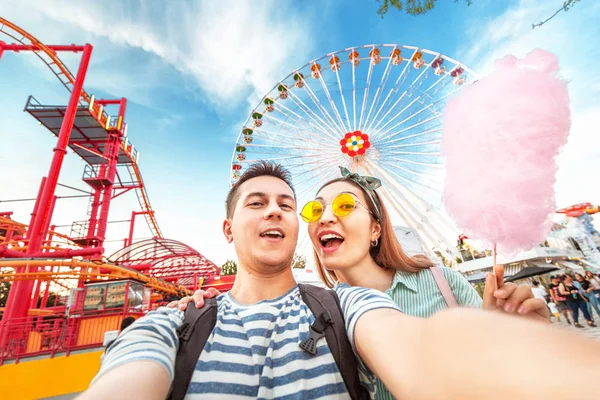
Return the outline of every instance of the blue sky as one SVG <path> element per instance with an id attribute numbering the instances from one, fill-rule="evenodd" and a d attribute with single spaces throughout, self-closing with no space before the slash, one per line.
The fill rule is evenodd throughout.
<path id="1" fill-rule="evenodd" d="M 85 88 L 98 97 L 128 97 L 127 119 L 130 138 L 140 152 L 140 166 L 164 236 L 188 243 L 219 265 L 233 255 L 233 247 L 227 245 L 221 233 L 225 194 L 228 188 L 231 155 L 239 130 L 254 105 L 276 83 L 295 68 L 334 50 L 371 43 L 395 43 L 429 48 L 456 59 L 483 75 L 490 70 L 493 60 L 509 53 L 522 56 L 537 46 L 552 51 L 560 57 L 563 76 L 568 79 L 572 99 L 573 125 L 570 141 L 559 158 L 556 192 L 559 207 L 582 201 L 600 202 L 600 186 L 596 184 L 600 161 L 600 104 L 600 77 L 595 66 L 600 59 L 599 30 L 600 2 L 586 0 L 541 28 L 531 30 L 531 24 L 543 20 L 563 3 L 555 0 L 476 0 L 471 7 L 448 0 L 439 0 L 434 11 L 418 18 L 392 11 L 382 20 L 376 13 L 379 4 L 372 0 L 351 2 L 333 1 L 307 2 L 275 1 L 168 2 L 148 1 L 66 1 L 0 0 L 0 15 L 27 30 L 46 44 L 92 43 L 94 48 Z M 0 199 L 35 197 L 40 178 L 47 173 L 56 139 L 22 110 L 30 93 L 43 103 L 66 103 L 68 95 L 48 69 L 31 55 L 6 53 L 0 61 L 0 139 L 3 144 L 0 166 Z M 64 224 L 85 218 L 87 200 L 60 200 L 53 223 Z M 71 153 L 66 158 L 60 182 L 87 189 L 80 179 L 84 164 Z M 116 199 L 112 206 L 111 220 L 128 219 L 131 211 L 137 207 L 134 195 Z M 15 218 L 27 223 L 33 202 L 0 204 L 0 210 L 15 210 Z M 126 238 L 127 224 L 111 224 L 108 233 L 112 240 Z M 140 219 L 135 236 L 141 239 L 149 234 Z M 63 57 L 75 71 L 79 56 L 67 55 Z M 118 242 L 109 242 L 109 252 L 118 249 Z M 59 188 L 59 194 L 74 194 Z"/>

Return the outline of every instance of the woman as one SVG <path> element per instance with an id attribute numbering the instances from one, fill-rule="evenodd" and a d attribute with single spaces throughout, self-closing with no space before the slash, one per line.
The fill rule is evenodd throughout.
<path id="1" fill-rule="evenodd" d="M 591 319 L 593 316 L 592 307 L 596 312 L 600 318 L 600 310 L 599 301 L 594 290 L 595 289 L 591 282 L 588 279 L 584 278 L 582 274 L 576 272 L 575 276 L 577 281 L 581 287 L 583 294 L 587 300 L 587 305 L 588 311 Z"/>
<path id="2" fill-rule="evenodd" d="M 342 168 L 342 177 L 328 182 L 319 190 L 315 199 L 303 207 L 301 216 L 309 224 L 308 230 L 315 252 L 318 273 L 327 286 L 332 287 L 338 282 L 377 289 L 390 295 L 404 313 L 415 316 L 428 317 L 449 306 L 438 287 L 431 271 L 435 264 L 425 256 L 410 257 L 405 254 L 395 236 L 389 216 L 376 190 L 380 186 L 379 179 L 353 174 Z M 549 311 L 542 300 L 534 299 L 530 288 L 525 285 L 519 287 L 511 283 L 503 284 L 503 272 L 500 267 L 496 283 L 492 274 L 488 274 L 483 302 L 477 293 L 462 275 L 448 268 L 441 268 L 458 305 L 514 312 L 549 322 Z M 378 382 L 377 399 L 393 398 L 382 383 Z M 196 292 L 193 299 L 198 307 L 202 305 L 202 292 Z M 183 298 L 178 307 L 183 310 L 191 298 Z M 212 297 L 216 292 L 212 291 L 204 297 Z M 177 301 L 170 304 L 175 307 Z"/>
<path id="3" fill-rule="evenodd" d="M 588 282 L 589 281 L 593 288 L 592 293 L 594 293 L 600 297 L 600 281 L 594 275 L 591 271 L 586 271 L 585 276 Z"/>
<path id="4" fill-rule="evenodd" d="M 579 289 L 575 286 L 572 275 L 565 275 L 559 287 L 559 293 L 566 297 L 567 304 L 573 312 L 574 325 L 578 328 L 584 328 L 578 321 L 579 313 L 580 309 L 589 327 L 596 327 L 591 318 L 586 305 L 587 299 L 581 294 Z"/>
<path id="5" fill-rule="evenodd" d="M 328 182 L 322 186 L 313 202 L 309 202 L 303 209 L 303 219 L 309 223 L 308 231 L 314 248 L 318 274 L 328 287 L 332 287 L 337 282 L 346 282 L 354 286 L 362 286 L 378 289 L 390 295 L 405 313 L 415 316 L 428 317 L 448 306 L 437 286 L 431 268 L 436 265 L 424 256 L 409 257 L 403 251 L 394 233 L 391 221 L 377 190 L 380 185 L 379 179 L 350 173 L 347 169 L 342 169 L 342 177 Z M 441 268 L 459 305 L 463 306 L 492 308 L 503 307 L 506 312 L 530 313 L 540 319 L 549 320 L 549 313 L 543 301 L 534 299 L 530 288 L 525 285 L 518 287 L 513 284 L 503 284 L 503 269 L 499 268 L 497 280 L 501 288 L 494 299 L 494 280 L 491 274 L 487 278 L 483 304 L 478 294 L 461 274 L 448 268 Z M 331 236 L 322 236 L 329 231 L 336 233 L 342 238 L 325 240 Z M 508 302 L 506 294 L 515 294 Z M 334 210 L 347 210 L 342 212 Z"/>

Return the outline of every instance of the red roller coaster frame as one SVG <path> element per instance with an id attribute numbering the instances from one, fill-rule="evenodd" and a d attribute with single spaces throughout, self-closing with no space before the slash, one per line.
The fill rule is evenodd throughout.
<path id="1" fill-rule="evenodd" d="M 0 17 L 0 34 L 5 34 L 18 43 L 10 44 L 0 41 L 0 60 L 5 51 L 20 52 L 32 52 L 45 63 L 71 95 L 63 116 L 56 146 L 53 150 L 53 157 L 47 177 L 43 178 L 25 237 L 21 239 L 26 245 L 18 248 L 4 237 L 4 246 L 0 239 L 0 257 L 31 259 L 39 258 L 54 259 L 81 256 L 101 262 L 111 200 L 121 194 L 134 189 L 142 210 L 132 213 L 129 236 L 125 241 L 126 246 L 132 246 L 134 221 L 137 215 L 144 215 L 155 241 L 163 239 L 146 191 L 133 147 L 123 139 L 126 134 L 125 116 L 127 103 L 126 99 L 95 99 L 85 91 L 83 87 L 92 51 L 92 45 L 45 45 L 23 29 Z M 70 140 L 76 115 L 84 107 L 108 133 L 104 154 L 97 154 L 108 161 L 100 167 L 107 183 L 94 188 L 86 239 L 76 243 L 81 249 L 59 249 L 49 246 L 47 238 L 55 234 L 50 224 L 56 199 L 55 193 L 67 147 L 74 144 Z M 220 274 L 219 268 L 195 251 L 194 257 L 198 264 L 194 267 L 189 264 L 189 247 L 180 255 L 175 251 L 170 258 L 173 262 L 162 271 L 155 268 L 145 271 L 151 275 L 171 283 L 175 292 L 183 288 L 182 284 L 189 289 L 197 288 L 199 273 L 202 278 L 207 271 L 211 274 Z M 30 303 L 22 300 L 29 298 L 34 291 L 39 292 L 39 283 L 34 290 L 34 279 L 14 279 L 3 317 L 3 322 L 27 316 Z M 117 194 L 113 189 L 117 167 L 117 160 L 120 152 L 129 157 L 126 166 L 133 183 L 118 187 L 124 191 Z M 76 75 L 73 75 L 57 54 L 61 52 L 82 53 Z M 15 276 L 36 276 L 41 267 L 34 263 L 15 268 Z M 118 115 L 114 120 L 105 111 L 105 106 L 119 105 Z M 185 265 L 178 269 L 177 258 Z M 126 263 L 138 265 L 129 257 Z M 95 154 L 91 149 L 85 149 Z"/>

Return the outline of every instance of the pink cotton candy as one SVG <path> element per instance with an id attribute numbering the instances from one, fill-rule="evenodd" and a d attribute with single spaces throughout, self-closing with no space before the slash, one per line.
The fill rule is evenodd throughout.
<path id="1" fill-rule="evenodd" d="M 533 247 L 543 242 L 551 226 L 550 216 L 556 208 L 553 188 L 557 166 L 554 160 L 567 140 L 570 127 L 569 100 L 566 83 L 557 77 L 558 61 L 554 54 L 536 48 L 522 60 L 510 55 L 496 62 L 496 71 L 464 89 L 450 101 L 445 112 L 442 142 L 442 150 L 446 163 L 446 175 L 444 191 L 444 203 L 448 212 L 469 237 L 481 240 L 489 245 L 497 243 L 499 253 L 510 255 Z"/>

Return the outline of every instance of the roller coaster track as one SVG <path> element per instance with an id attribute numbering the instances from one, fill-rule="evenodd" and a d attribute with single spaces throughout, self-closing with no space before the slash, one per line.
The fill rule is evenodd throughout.
<path id="1" fill-rule="evenodd" d="M 0 16 L 0 32 L 11 38 L 16 42 L 26 47 L 38 57 L 52 72 L 66 89 L 71 92 L 75 82 L 75 78 L 68 68 L 57 55 L 56 51 L 42 43 L 29 33 Z M 154 237 L 161 238 L 163 237 L 155 217 L 155 214 L 151 207 L 149 197 L 145 188 L 137 161 L 129 152 L 125 151 L 131 159 L 131 163 L 128 169 L 131 176 L 138 184 L 136 189 L 136 194 L 142 211 L 147 211 L 145 218 Z M 79 104 L 88 108 L 92 97 L 82 88 Z M 99 122 L 104 125 L 109 117 L 108 114 L 103 111 L 99 118 Z M 92 107 L 95 115 L 99 114 L 99 106 L 93 103 Z M 123 141 L 120 146 L 124 146 Z"/>

